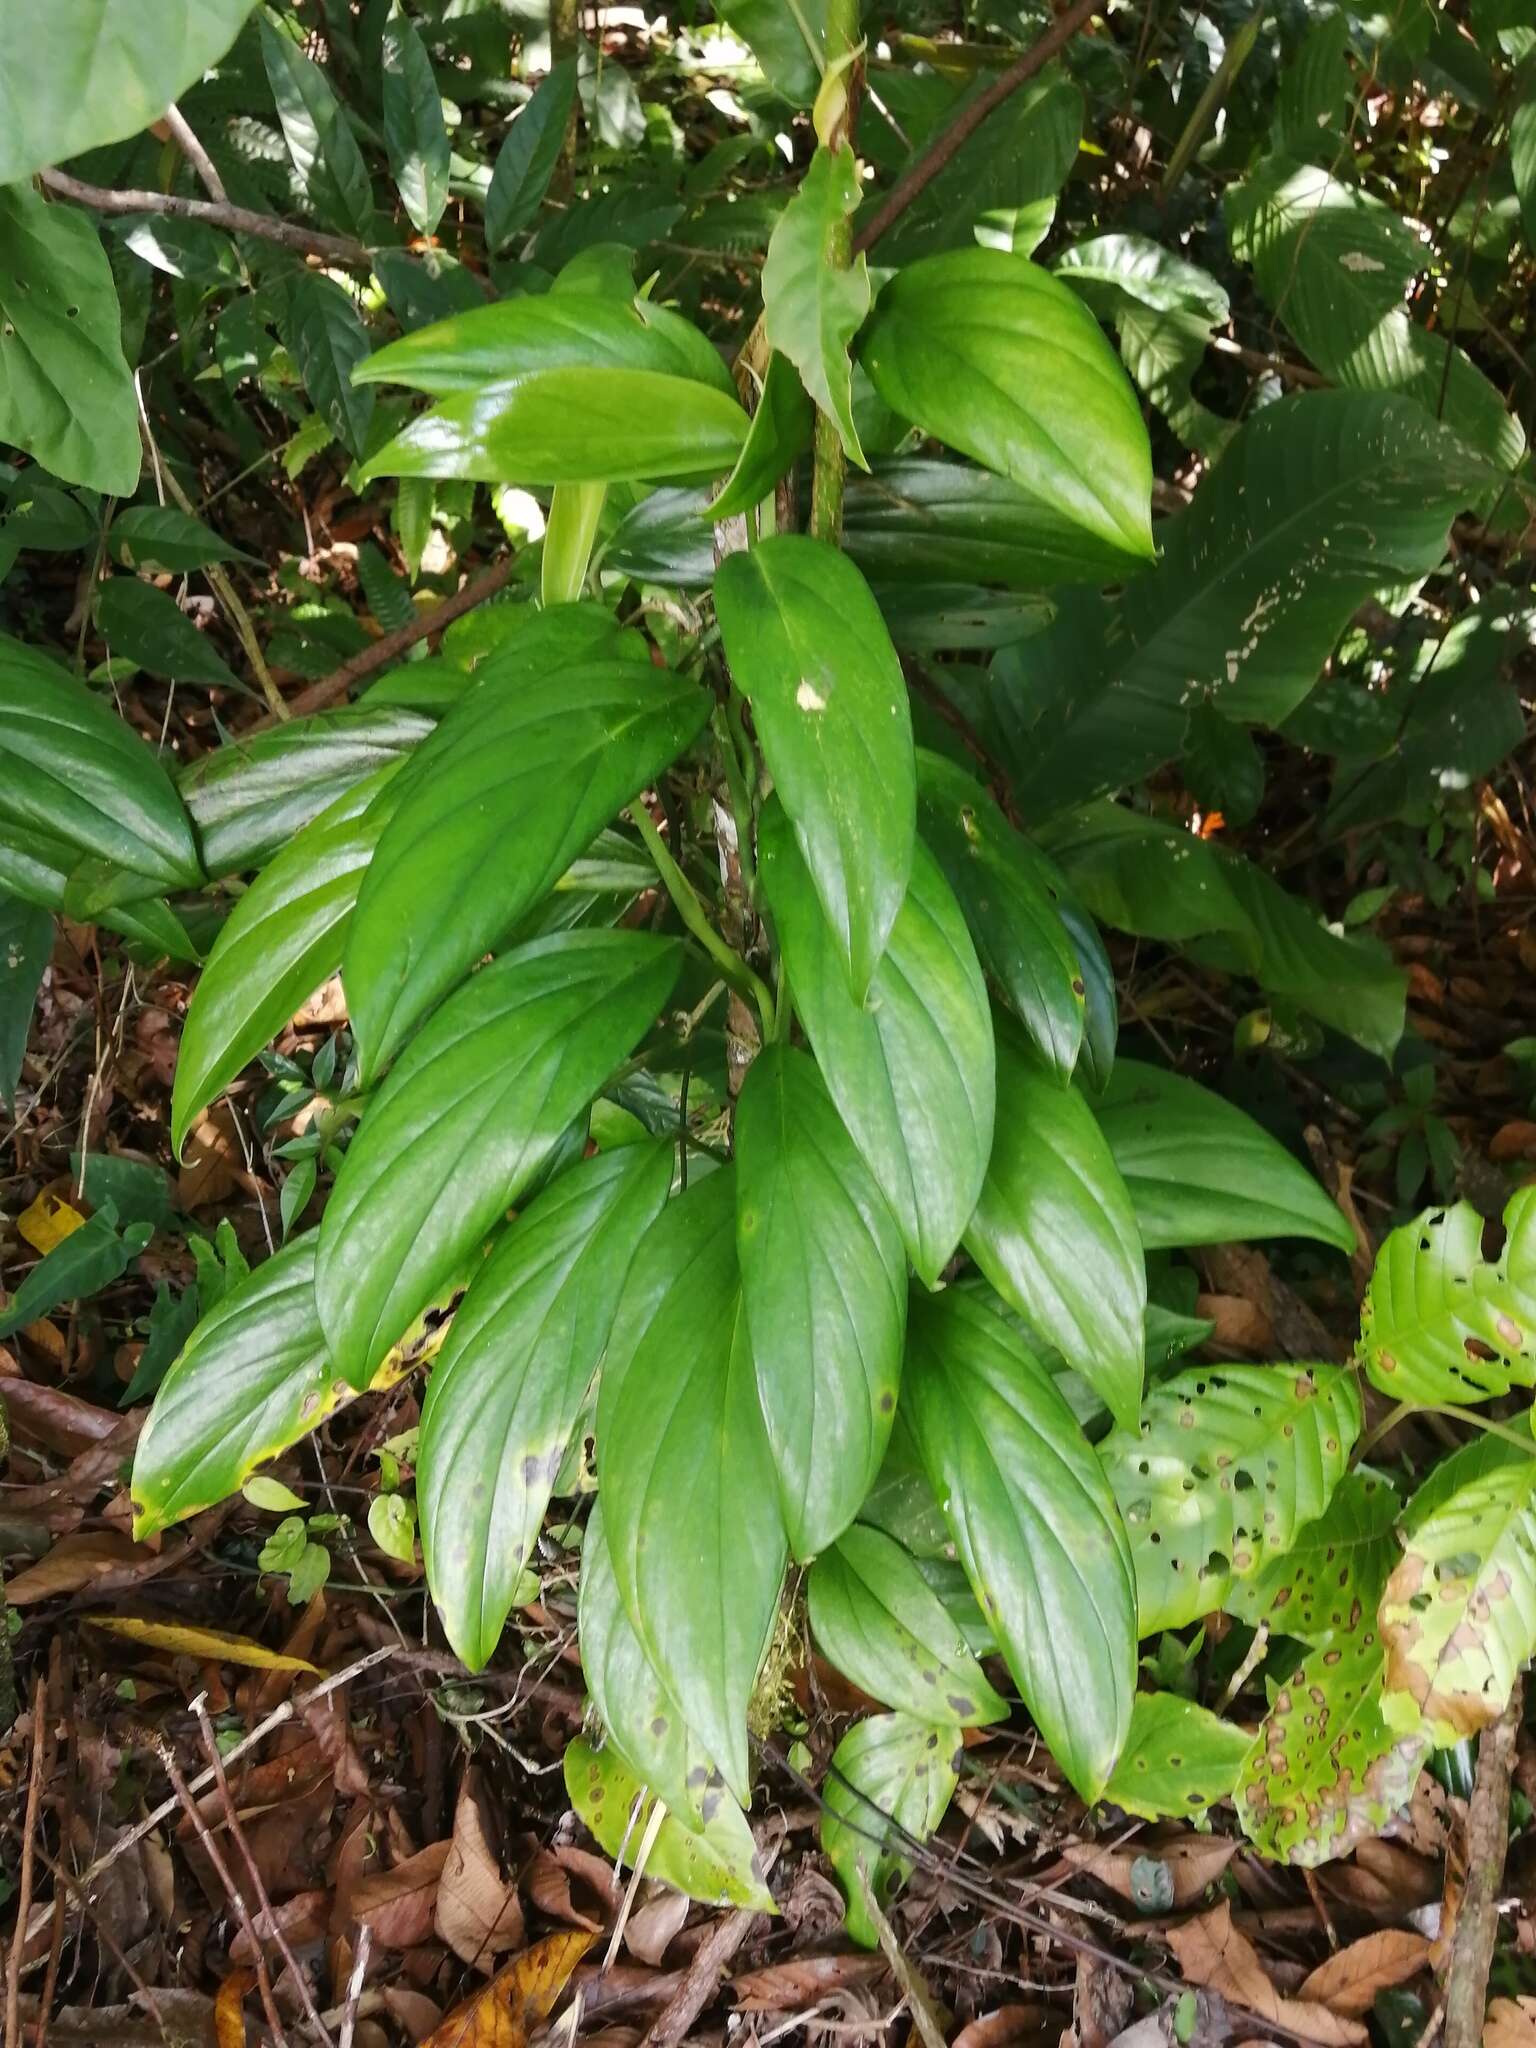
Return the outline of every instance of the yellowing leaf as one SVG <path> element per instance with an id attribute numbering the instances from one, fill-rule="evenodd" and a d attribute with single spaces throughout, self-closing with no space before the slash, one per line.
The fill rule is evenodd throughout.
<path id="1" fill-rule="evenodd" d="M 525 1950 L 495 1976 L 481 1991 L 449 2013 L 421 2048 L 524 2048 L 531 2030 L 548 2017 L 578 1963 L 597 1937 L 592 1932 L 570 1932 L 550 1936 Z"/>
<path id="2" fill-rule="evenodd" d="M 24 1240 L 44 1256 L 84 1225 L 85 1217 L 67 1203 L 45 1191 L 37 1197 L 17 1219 L 17 1230 Z"/>
<path id="3" fill-rule="evenodd" d="M 303 1672 L 322 1676 L 317 1666 L 303 1659 L 269 1650 L 252 1639 L 218 1630 L 125 1617 L 89 1616 L 92 1626 L 154 1649 L 256 1669 Z"/>

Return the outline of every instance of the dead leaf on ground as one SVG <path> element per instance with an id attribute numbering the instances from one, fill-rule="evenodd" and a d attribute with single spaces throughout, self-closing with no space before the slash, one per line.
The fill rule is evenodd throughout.
<path id="1" fill-rule="evenodd" d="M 217 1630 L 131 1617 L 90 1616 L 90 1625 L 149 1647 L 202 1660 L 231 1663 L 257 1669 L 308 1673 L 322 1677 L 318 1667 L 305 1659 L 274 1652 L 247 1637 Z"/>
<path id="2" fill-rule="evenodd" d="M 526 1927 L 515 1884 L 504 1879 L 495 1849 L 478 1771 L 470 1768 L 462 1780 L 455 1810 L 452 1839 L 436 1897 L 435 1931 L 462 1961 L 489 1974 L 501 1957 L 523 1946 Z"/>
<path id="3" fill-rule="evenodd" d="M 1269 1978 L 1253 1945 L 1232 1924 L 1230 1904 L 1226 1901 L 1180 1927 L 1169 1929 L 1164 1937 L 1179 1962 L 1182 1974 L 1190 1984 L 1208 1988 L 1263 2019 L 1328 2048 L 1345 2048 L 1368 2041 L 1366 2026 L 1305 1999 L 1284 1997 Z"/>
<path id="4" fill-rule="evenodd" d="M 322 1941 L 327 1931 L 331 1900 L 325 1890 L 308 1890 L 292 1896 L 273 1909 L 262 1908 L 254 1916 L 252 1926 L 258 1941 L 266 1948 L 273 1942 L 275 1932 L 281 1932 L 292 1948 L 299 1949 Z M 255 1944 L 242 1926 L 230 1944 L 230 1959 L 237 1964 L 249 1964 L 255 1960 Z"/>
<path id="5" fill-rule="evenodd" d="M 1259 1355 L 1269 1352 L 1275 1344 L 1274 1329 L 1269 1317 L 1260 1305 L 1241 1296 L 1221 1293 L 1202 1293 L 1197 1296 L 1195 1314 L 1214 1323 L 1214 1329 L 1207 1343 L 1224 1356 L 1231 1350 Z"/>
<path id="6" fill-rule="evenodd" d="M 1536 2048 L 1536 1997 L 1526 1996 L 1517 1998 L 1497 1998 L 1489 2005 L 1482 2034 L 1482 2048 Z"/>
<path id="7" fill-rule="evenodd" d="M 422 2048 L 525 2048 L 529 2032 L 548 2017 L 578 1963 L 596 1938 L 586 1931 L 552 1935 L 528 1948 L 491 1979 L 483 1989 L 449 2013 Z"/>
<path id="8" fill-rule="evenodd" d="M 1208 1885 L 1220 1878 L 1239 1847 L 1233 1840 L 1190 1833 L 1164 1842 L 1150 1842 L 1140 1848 L 1106 1848 L 1093 1844 L 1069 1844 L 1062 1849 L 1062 1856 L 1073 1868 L 1091 1876 L 1129 1902 L 1144 1910 L 1148 1902 L 1143 1874 L 1136 1867 L 1150 1861 L 1161 1864 L 1172 1880 L 1172 1908 L 1184 1909 L 1199 1903 Z"/>
<path id="9" fill-rule="evenodd" d="M 611 1866 L 602 1858 L 568 1844 L 539 1850 L 527 1874 L 527 1888 L 533 1903 L 550 1916 L 594 1933 L 601 1931 L 617 1911 L 622 1899 L 622 1889 Z"/>
<path id="10" fill-rule="evenodd" d="M 1400 1924 L 1411 1911 L 1441 1900 L 1442 1884 L 1439 1863 L 1392 1841 L 1368 1838 L 1357 1844 L 1352 1858 L 1324 1866 L 1317 1873 L 1317 1881 L 1326 1894 L 1384 1923 Z"/>
<path id="11" fill-rule="evenodd" d="M 217 2048 L 245 2048 L 247 2038 L 243 2010 L 243 2002 L 247 1992 L 255 1986 L 257 1979 L 253 1969 L 239 1968 L 232 1971 L 222 1982 L 214 2003 L 214 2029 Z"/>
<path id="12" fill-rule="evenodd" d="M 804 2009 L 830 1992 L 863 1986 L 889 1973 L 887 1964 L 881 1956 L 839 1954 L 822 1956 L 800 1956 L 737 1976 L 728 1985 L 741 2012 L 779 2013 Z"/>
<path id="13" fill-rule="evenodd" d="M 955 2037 L 952 2048 L 1013 2048 L 1015 2044 L 1053 2033 L 1059 2033 L 1059 2021 L 1054 2021 L 1045 2006 L 1020 2004 L 1004 2006 L 970 2021 Z"/>
<path id="14" fill-rule="evenodd" d="M 187 1138 L 177 1183 L 177 1204 L 184 1210 L 193 1211 L 225 1200 L 246 1176 L 245 1161 L 231 1109 L 222 1102 L 200 1115 Z"/>
<path id="15" fill-rule="evenodd" d="M 1431 1944 L 1423 1935 L 1404 1929 L 1383 1929 L 1357 1940 L 1329 1958 L 1306 1978 L 1297 1992 L 1301 1998 L 1329 2006 L 1333 2011 L 1352 2017 L 1364 2017 L 1370 2010 L 1378 1992 L 1408 1981 L 1427 1965 Z"/>
<path id="16" fill-rule="evenodd" d="M 625 1927 L 624 1944 L 638 1960 L 658 1969 L 662 1966 L 666 1952 L 687 1921 L 690 1907 L 687 1896 L 667 1886 L 659 1886 L 654 1896 L 630 1915 Z"/>
<path id="17" fill-rule="evenodd" d="M 421 1850 L 393 1868 L 366 1876 L 355 1886 L 348 1904 L 348 1917 L 370 1929 L 376 1946 L 405 1949 L 423 1943 L 433 1931 L 437 1895 L 442 1875 L 452 1844 L 446 1839 Z"/>
<path id="18" fill-rule="evenodd" d="M 1 1387 L 13 1436 L 72 1459 L 120 1431 L 125 1418 L 58 1387 L 43 1385 L 21 1376 L 18 1370 L 5 1370 Z M 0 1346 L 0 1358 L 11 1358 Z"/>
<path id="19" fill-rule="evenodd" d="M 12 1607 L 21 1607 L 58 1596 L 77 1593 L 108 1573 L 150 1556 L 148 1552 L 119 1533 L 108 1531 L 66 1535 L 38 1562 L 19 1573 L 4 1586 L 5 1597 Z"/>

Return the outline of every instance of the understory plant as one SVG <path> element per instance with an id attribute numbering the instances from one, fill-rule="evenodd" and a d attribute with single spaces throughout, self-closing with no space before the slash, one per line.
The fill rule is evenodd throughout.
<path id="1" fill-rule="evenodd" d="M 759 292 L 724 352 L 705 296 L 634 269 L 655 235 L 625 217 L 620 118 L 591 49 L 558 50 L 494 149 L 444 126 L 455 78 L 452 10 L 225 5 L 140 107 L 35 110 L 6 147 L 0 238 L 35 286 L 0 345 L 42 381 L 0 383 L 13 498 L 100 536 L 87 602 L 115 645 L 147 647 L 148 563 L 222 571 L 189 510 L 158 502 L 121 343 L 113 273 L 65 158 L 130 139 L 180 91 L 254 79 L 309 242 L 145 214 L 188 324 L 211 312 L 262 402 L 311 400 L 293 435 L 341 443 L 353 489 L 385 497 L 405 574 L 358 565 L 381 624 L 484 491 L 516 547 L 507 587 L 345 704 L 291 716 L 260 655 L 229 736 L 180 767 L 35 638 L 0 644 L 0 879 L 22 922 L 62 912 L 197 967 L 170 1104 L 176 1149 L 263 1056 L 288 1128 L 281 1246 L 202 1316 L 162 1380 L 136 1450 L 131 1485 L 141 1539 L 220 1502 L 350 1400 L 421 1376 L 414 1498 L 426 1579 L 446 1640 L 473 1672 L 497 1656 L 551 1517 L 580 1525 L 579 1636 L 592 1724 L 565 1764 L 571 1800 L 599 1841 L 701 1896 L 772 1907 L 748 1820 L 761 1752 L 784 1734 L 784 1670 L 810 1647 L 866 1698 L 823 1777 L 824 1837 L 860 1941 L 954 1794 L 966 1730 L 1029 1718 L 1076 1795 L 1148 1817 L 1197 1814 L 1227 1795 L 1263 1853 L 1310 1865 L 1387 1824 L 1429 1754 L 1495 1719 L 1536 1643 L 1536 1440 L 1500 1419 L 1406 1494 L 1365 1452 L 1415 1410 L 1465 1419 L 1536 1380 L 1536 1196 L 1514 1195 L 1496 1249 L 1466 1203 L 1403 1224 L 1381 1246 L 1352 1360 L 1188 1364 L 1210 1336 L 1180 1254 L 1244 1240 L 1302 1240 L 1343 1270 L 1355 1227 L 1295 1154 L 1222 1093 L 1118 1048 L 1117 986 L 1101 927 L 1171 944 L 1258 987 L 1249 1033 L 1295 1050 L 1326 1029 L 1360 1061 L 1390 1059 L 1403 1030 L 1404 976 L 1380 943 L 1335 929 L 1253 863 L 1129 792 L 1177 762 L 1204 815 L 1256 806 L 1263 733 L 1339 707 L 1362 609 L 1411 603 L 1442 570 L 1453 520 L 1496 532 L 1521 501 L 1522 430 L 1479 365 L 1408 303 L 1426 251 L 1340 145 L 1380 66 L 1416 58 L 1343 11 L 1275 31 L 1264 96 L 1227 109 L 1222 258 L 1310 368 L 1241 415 L 1196 377 L 1231 296 L 1182 246 L 1103 221 L 1048 232 L 1081 142 L 1131 70 L 1135 16 L 1069 9 L 990 128 L 974 127 L 899 207 L 865 190 L 908 120 L 939 132 L 973 93 L 840 1 L 719 7 L 756 58 L 796 172 L 766 231 Z M 1289 1649 L 1257 1730 L 1138 1680 L 1145 1645 L 1213 1618 Z M 312 1071 L 269 1049 L 308 997 L 339 974 L 347 1023 Z M 1377 818 L 1410 751 L 1355 734 L 1335 799 Z M 55 328 L 97 355 L 57 423 L 42 400 Z M 148 0 L 107 0 L 125 33 L 148 37 Z M 1154 509 L 1154 433 L 1183 479 Z M 43 39 L 81 63 L 68 6 Z M 1517 91 L 1524 42 L 1489 56 Z"/>

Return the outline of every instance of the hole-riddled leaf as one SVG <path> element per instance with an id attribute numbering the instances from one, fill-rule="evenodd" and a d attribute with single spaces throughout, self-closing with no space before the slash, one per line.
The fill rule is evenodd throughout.
<path id="1" fill-rule="evenodd" d="M 1536 1384 L 1536 1186 L 1519 1189 L 1504 1212 L 1504 1246 L 1494 1260 L 1483 1255 L 1485 1218 L 1468 1203 L 1428 1211 L 1391 1233 L 1378 1254 L 1360 1320 L 1363 1355 L 1370 1380 L 1394 1399 L 1430 1404 L 1476 1402 Z"/>
<path id="2" fill-rule="evenodd" d="M 931 1726 L 902 1713 L 871 1716 L 854 1724 L 837 1746 L 823 1786 L 822 1847 L 836 1869 L 847 1898 L 847 1930 L 852 1939 L 868 1949 L 877 1946 L 878 1933 L 864 1901 L 861 1871 L 877 1903 L 883 1906 L 913 1867 L 901 1833 L 925 1842 L 940 1823 L 955 1789 L 959 1741 L 954 1728 Z"/>
<path id="3" fill-rule="evenodd" d="M 1394 1528 L 1402 1505 L 1391 1483 L 1380 1473 L 1361 1467 L 1345 1476 L 1323 1514 L 1304 1527 L 1291 1545 L 1250 1579 L 1233 1584 L 1224 1602 L 1227 1611 L 1255 1625 L 1266 1621 L 1275 1632 L 1315 1644 L 1335 1634 L 1344 1636 L 1370 1623 L 1398 1551 Z"/>

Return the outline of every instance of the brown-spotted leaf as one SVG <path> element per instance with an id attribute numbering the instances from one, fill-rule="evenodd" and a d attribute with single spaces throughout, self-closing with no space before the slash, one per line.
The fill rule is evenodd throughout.
<path id="1" fill-rule="evenodd" d="M 1267 1975 L 1253 1945 L 1232 1924 L 1230 1903 L 1224 1899 L 1218 1906 L 1164 1935 L 1188 1984 L 1211 1990 L 1261 2019 L 1324 2048 L 1353 2048 L 1368 2041 L 1367 2029 L 1358 2021 L 1335 2014 L 1327 2006 L 1282 1994 Z"/>

